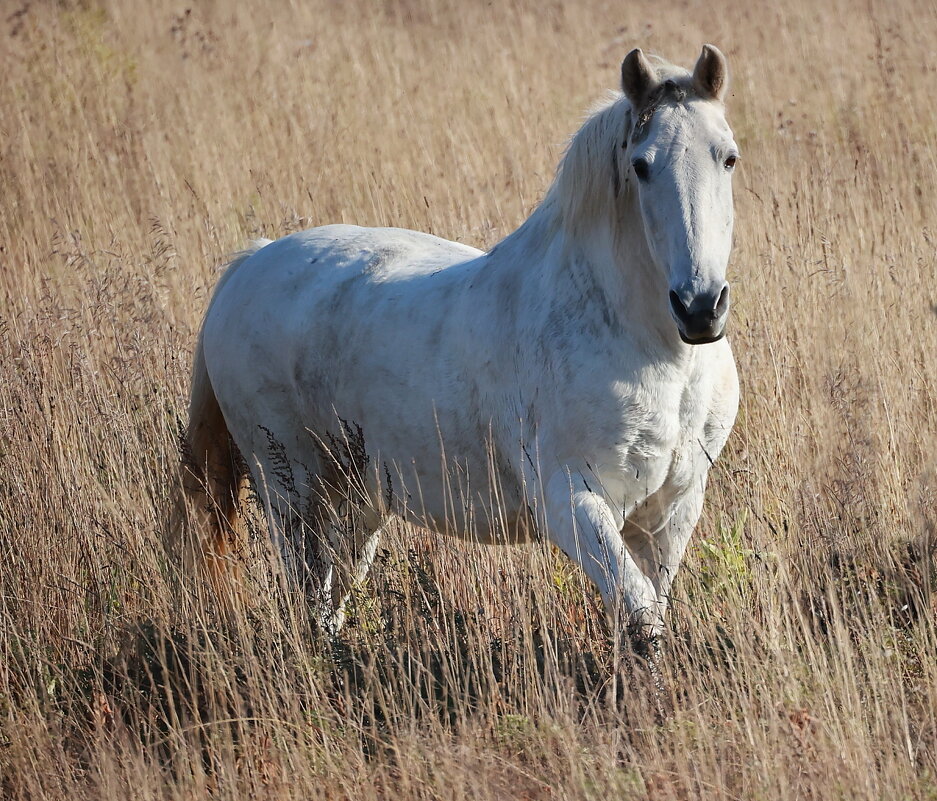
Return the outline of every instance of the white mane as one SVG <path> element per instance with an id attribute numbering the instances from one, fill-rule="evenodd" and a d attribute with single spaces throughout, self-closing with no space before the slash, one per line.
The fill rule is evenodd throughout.
<path id="1" fill-rule="evenodd" d="M 616 196 L 622 190 L 621 179 L 620 151 L 631 125 L 632 110 L 629 101 L 619 93 L 611 93 L 608 97 L 595 106 L 583 125 L 571 139 L 561 160 L 554 181 L 549 189 L 542 205 L 556 208 L 565 227 L 572 232 L 580 229 L 583 223 L 605 215 L 613 206 Z"/>

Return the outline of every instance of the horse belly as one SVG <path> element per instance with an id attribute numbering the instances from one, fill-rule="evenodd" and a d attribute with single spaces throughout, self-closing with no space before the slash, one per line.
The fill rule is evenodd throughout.
<path id="1" fill-rule="evenodd" d="M 360 451 L 364 456 L 369 501 L 378 508 L 398 515 L 412 524 L 444 534 L 483 542 L 517 541 L 529 536 L 518 529 L 519 511 L 518 482 L 509 463 L 494 457 L 484 434 L 458 415 L 451 419 L 445 414 L 415 415 L 405 420 L 387 412 L 404 407 L 407 399 L 392 392 L 375 390 L 370 399 L 336 397 L 331 399 L 335 409 L 344 409 L 348 417 L 341 425 L 359 439 Z M 335 425 L 325 418 L 319 423 L 324 436 L 335 442 Z"/>

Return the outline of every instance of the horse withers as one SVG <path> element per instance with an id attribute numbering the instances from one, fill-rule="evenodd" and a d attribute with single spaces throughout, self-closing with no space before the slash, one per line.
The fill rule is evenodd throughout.
<path id="1" fill-rule="evenodd" d="M 318 600 L 324 623 L 340 627 L 349 588 L 369 568 L 381 527 L 392 514 L 429 529 L 486 542 L 516 542 L 545 537 L 581 566 L 597 588 L 616 624 L 653 636 L 661 632 L 670 589 L 702 506 L 708 471 L 726 442 L 739 405 L 736 366 L 725 333 L 730 303 L 726 276 L 733 225 L 732 176 L 739 152 L 723 113 L 728 69 L 719 49 L 705 45 L 692 73 L 633 50 L 621 64 L 622 93 L 594 112 L 572 138 L 544 199 L 524 224 L 487 252 L 410 230 L 331 225 L 256 244 L 231 262 L 210 302 L 195 352 L 187 442 L 186 486 L 207 514 L 201 552 L 206 562 L 223 567 L 237 519 L 237 496 L 246 472 L 263 501 L 269 528 L 289 576 Z"/>

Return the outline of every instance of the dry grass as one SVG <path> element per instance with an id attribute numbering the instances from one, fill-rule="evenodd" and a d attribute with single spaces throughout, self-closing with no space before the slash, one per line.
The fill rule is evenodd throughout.
<path id="1" fill-rule="evenodd" d="M 937 799 L 937 633 L 934 582 L 937 313 L 937 102 L 937 12 L 929 1 L 754 5 L 738 0 L 691 2 L 654 14 L 638 4 L 419 2 L 294 4 L 125 2 L 4 3 L 0 21 L 0 597 L 0 797 L 15 799 L 374 798 Z M 711 484 L 707 507 L 678 588 L 663 676 L 663 716 L 642 666 L 616 657 L 581 575 L 547 550 L 485 549 L 398 533 L 389 538 L 341 640 L 311 636 L 298 604 L 276 599 L 263 558 L 250 562 L 255 610 L 222 627 L 190 578 L 176 575 L 160 549 L 194 333 L 220 262 L 247 239 L 334 221 L 401 225 L 487 247 L 522 221 L 546 187 L 564 141 L 635 43 L 690 63 L 704 40 L 722 46 L 735 73 L 729 113 L 745 158 L 738 176 L 732 336 L 744 388 L 739 423 Z"/>

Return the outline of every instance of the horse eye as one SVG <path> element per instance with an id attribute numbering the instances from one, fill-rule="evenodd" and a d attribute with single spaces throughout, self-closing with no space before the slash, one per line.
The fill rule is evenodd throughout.
<path id="1" fill-rule="evenodd" d="M 727 171 L 730 171 L 734 169 L 737 163 L 738 157 L 735 155 L 729 155 L 724 162 L 724 166 Z"/>
<path id="2" fill-rule="evenodd" d="M 635 174 L 640 181 L 644 182 L 648 180 L 649 176 L 649 164 L 644 158 L 638 158 L 633 161 L 632 164 Z"/>

